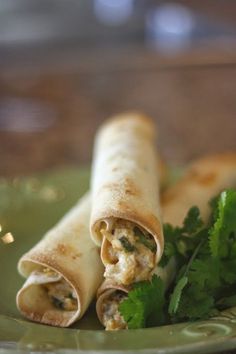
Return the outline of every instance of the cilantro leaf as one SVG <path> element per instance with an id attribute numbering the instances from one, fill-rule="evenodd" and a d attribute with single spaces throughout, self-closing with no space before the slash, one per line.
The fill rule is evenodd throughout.
<path id="1" fill-rule="evenodd" d="M 218 302 L 218 306 L 221 308 L 233 307 L 236 306 L 236 295 L 232 295 L 232 296 L 225 297 L 219 300 Z"/>
<path id="2" fill-rule="evenodd" d="M 231 259 L 224 259 L 220 264 L 220 273 L 222 280 L 224 283 L 229 285 L 234 284 L 236 283 L 236 271 L 235 273 L 236 265 L 236 259 L 235 257 Z"/>
<path id="3" fill-rule="evenodd" d="M 170 258 L 174 256 L 178 262 L 180 266 L 185 262 L 189 255 L 195 248 L 199 242 L 197 236 L 201 235 L 202 228 L 203 226 L 203 222 L 200 216 L 200 211 L 198 207 L 194 206 L 190 208 L 183 222 L 183 227 L 174 227 L 168 223 L 164 225 L 163 229 L 164 231 L 165 242 L 164 251 L 160 264 L 162 267 L 169 263 Z"/>
<path id="4" fill-rule="evenodd" d="M 214 310 L 215 306 L 214 303 L 214 299 L 212 295 L 206 293 L 205 290 L 199 290 L 195 285 L 191 285 L 185 289 L 185 294 L 181 298 L 176 318 L 179 320 L 192 320 L 208 318 L 210 313 Z"/>
<path id="5" fill-rule="evenodd" d="M 200 211 L 198 207 L 196 206 L 194 206 L 190 208 L 183 222 L 183 227 L 182 231 L 189 235 L 191 235 L 195 233 L 203 226 L 203 222 L 200 216 Z"/>
<path id="6" fill-rule="evenodd" d="M 220 280 L 219 263 L 217 260 L 210 258 L 206 259 L 195 259 L 192 264 L 190 268 L 189 275 L 189 279 L 190 283 L 195 284 L 201 288 L 205 288 L 207 292 L 208 287 L 209 288 L 216 288 L 220 286 Z"/>
<path id="7" fill-rule="evenodd" d="M 165 241 L 164 247 L 164 251 L 161 259 L 159 263 L 160 267 L 165 267 L 173 256 L 177 256 L 178 251 L 176 247 L 176 241 L 179 237 L 181 234 L 181 229 L 178 227 L 174 227 L 167 223 L 163 225 L 163 230 Z"/>
<path id="8" fill-rule="evenodd" d="M 168 311 L 170 315 L 174 315 L 176 312 L 178 308 L 182 292 L 184 288 L 187 284 L 188 282 L 188 278 L 185 276 L 183 276 L 177 283 L 172 294 L 171 294 L 169 306 Z"/>
<path id="9" fill-rule="evenodd" d="M 190 258 L 187 264 L 183 265 L 179 271 L 179 272 L 176 277 L 177 281 L 176 285 L 175 285 L 173 293 L 171 294 L 169 306 L 168 310 L 170 315 L 174 315 L 177 311 L 178 307 L 182 294 L 183 290 L 187 284 L 188 282 L 188 278 L 187 276 L 194 260 L 197 256 L 202 245 L 204 240 L 202 240 L 196 248 Z"/>
<path id="10" fill-rule="evenodd" d="M 220 192 L 219 194 L 210 199 L 209 203 L 208 203 L 210 207 L 211 211 L 211 214 L 209 220 L 210 223 L 213 223 L 217 216 L 218 210 L 218 201 L 220 196 Z"/>
<path id="11" fill-rule="evenodd" d="M 141 230 L 137 227 L 135 227 L 134 230 L 135 235 L 138 241 L 138 242 L 142 243 L 142 244 L 153 252 L 157 252 L 156 251 L 157 248 L 156 243 L 153 237 L 149 235 L 150 236 L 145 236 Z"/>
<path id="12" fill-rule="evenodd" d="M 119 310 L 121 314 L 127 323 L 129 329 L 143 328 L 148 326 L 152 326 L 159 325 L 163 323 L 164 316 L 163 311 L 165 303 L 164 290 L 164 283 L 160 278 L 153 274 L 152 280 L 139 282 L 134 284 L 134 288 L 128 293 L 128 297 L 119 304 Z"/>
<path id="13" fill-rule="evenodd" d="M 126 299 L 120 303 L 119 307 L 119 311 L 125 320 L 128 325 L 128 328 L 131 329 L 144 328 L 146 324 L 145 318 L 146 316 L 145 311 L 145 307 L 141 298 L 140 300 L 136 295 L 132 296 L 132 290 L 129 294 L 128 299 Z"/>
<path id="14" fill-rule="evenodd" d="M 220 255 L 222 257 L 227 256 L 228 250 L 226 246 L 226 242 L 228 238 L 231 233 L 236 231 L 236 191 L 232 190 L 226 190 L 221 193 L 218 200 L 218 204 L 217 211 L 214 212 L 214 218 L 213 222 L 214 222 L 213 226 L 209 229 L 209 244 L 212 257 L 216 257 Z"/>

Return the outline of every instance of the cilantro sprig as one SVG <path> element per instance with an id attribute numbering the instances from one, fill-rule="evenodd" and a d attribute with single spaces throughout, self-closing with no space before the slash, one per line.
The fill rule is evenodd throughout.
<path id="1" fill-rule="evenodd" d="M 203 222 L 200 216 L 200 212 L 198 206 L 192 206 L 189 210 L 183 222 L 183 227 L 174 227 L 169 224 L 164 224 L 164 228 L 165 244 L 164 253 L 160 262 L 160 266 L 164 267 L 169 261 L 172 256 L 175 256 L 180 264 L 184 264 L 189 257 L 191 257 L 191 252 L 193 252 L 201 240 L 202 233 L 203 227 Z"/>
<path id="2" fill-rule="evenodd" d="M 163 310 L 165 301 L 164 294 L 164 284 L 162 280 L 158 277 L 154 275 L 151 281 L 145 281 L 139 282 L 135 284 L 133 289 L 129 293 L 128 298 L 121 302 L 119 306 L 119 310 L 122 315 L 127 323 L 129 329 L 133 329 L 153 326 L 162 324 L 164 319 L 164 314 Z"/>
<path id="3" fill-rule="evenodd" d="M 163 280 L 154 275 L 151 281 L 145 281 L 135 284 L 133 288 L 129 293 L 127 299 L 123 300 L 119 306 L 119 310 L 130 328 L 139 328 L 162 324 L 166 321 L 174 322 L 209 318 L 220 310 L 236 305 L 236 190 L 229 189 L 224 191 L 210 201 L 211 215 L 206 226 L 202 221 L 199 209 L 195 205 L 191 208 L 184 219 L 182 227 L 174 227 L 169 224 L 164 225 L 165 244 L 164 253 L 159 266 L 165 267 L 174 256 L 177 266 L 175 279 L 165 295 L 165 285 Z"/>
<path id="4" fill-rule="evenodd" d="M 236 190 L 225 190 L 216 198 L 210 203 L 211 209 L 211 217 L 208 224 L 200 230 L 201 240 L 199 244 L 198 252 L 195 251 L 195 257 L 190 257 L 188 264 L 187 280 L 186 285 L 179 295 L 177 291 L 182 278 L 177 274 L 177 280 L 175 283 L 173 292 L 170 298 L 169 313 L 175 321 L 202 319 L 207 318 L 218 311 L 224 304 L 226 309 L 228 302 L 221 300 L 222 294 L 224 294 L 225 290 L 229 291 L 230 300 L 235 293 L 236 279 L 236 275 L 234 271 L 236 264 L 235 252 L 236 248 Z M 199 232 L 191 236 L 191 243 L 199 236 Z"/>
<path id="5" fill-rule="evenodd" d="M 236 226 L 236 192 L 232 190 L 222 191 L 218 200 L 217 206 L 214 217 L 214 222 L 212 226 L 209 231 L 209 243 L 211 254 L 214 258 L 227 256 L 229 252 L 229 245 L 230 247 L 229 236 L 231 239 L 235 238 Z"/>

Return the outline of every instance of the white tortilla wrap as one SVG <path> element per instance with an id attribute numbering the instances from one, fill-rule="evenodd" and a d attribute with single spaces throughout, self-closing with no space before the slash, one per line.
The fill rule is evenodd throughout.
<path id="1" fill-rule="evenodd" d="M 114 117 L 101 127 L 96 137 L 95 143 L 91 185 L 92 193 L 92 209 L 90 222 L 92 238 L 97 245 L 102 245 L 101 254 L 102 261 L 106 267 L 105 277 L 116 278 L 115 281 L 127 285 L 135 281 L 148 278 L 162 255 L 163 249 L 163 237 L 160 216 L 159 189 L 160 172 L 157 167 L 157 157 L 154 140 L 154 127 L 150 119 L 138 113 L 128 113 Z M 149 274 L 140 272 L 140 279 L 135 276 L 117 276 L 122 269 L 126 269 L 130 273 L 127 267 L 128 260 L 122 255 L 125 265 L 119 264 L 121 260 L 119 246 L 115 239 L 119 240 L 122 233 L 128 238 L 134 239 L 133 231 L 134 227 L 139 228 L 148 238 L 152 238 L 156 245 L 152 260 L 149 265 Z M 132 260 L 135 269 L 136 260 Z M 113 270 L 110 269 L 117 263 Z M 142 249 L 136 252 L 142 253 Z"/>
<path id="2" fill-rule="evenodd" d="M 167 222 L 175 226 L 181 226 L 185 216 L 190 208 L 194 205 L 199 207 L 203 220 L 207 221 L 210 211 L 209 204 L 209 200 L 219 194 L 223 189 L 230 188 L 236 188 L 236 153 L 221 153 L 223 154 L 210 155 L 199 159 L 193 162 L 185 172 L 182 178 L 172 186 L 169 187 L 163 194 L 161 204 L 162 206 L 163 222 L 167 223 Z"/>
<path id="3" fill-rule="evenodd" d="M 90 195 L 87 195 L 81 199 L 77 205 L 66 214 L 60 222 L 47 233 L 37 245 L 33 247 L 30 251 L 23 255 L 18 264 L 18 269 L 21 275 L 27 278 L 26 282 L 17 294 L 17 306 L 21 313 L 30 320 L 56 326 L 66 327 L 81 318 L 94 297 L 98 288 L 102 281 L 104 269 L 100 259 L 99 250 L 95 244 L 91 240 L 89 232 L 89 223 L 91 204 Z"/>

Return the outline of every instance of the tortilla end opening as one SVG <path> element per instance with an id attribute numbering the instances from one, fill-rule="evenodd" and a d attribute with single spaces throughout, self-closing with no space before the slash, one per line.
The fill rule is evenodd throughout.
<path id="1" fill-rule="evenodd" d="M 16 298 L 16 302 L 18 310 L 27 318 L 30 320 L 54 326 L 64 327 L 68 327 L 82 316 L 81 309 L 81 302 L 78 293 L 72 284 L 60 273 L 55 269 L 45 264 L 37 263 L 30 260 L 23 260 L 19 263 L 18 268 L 21 274 L 28 278 L 27 279 L 23 286 L 18 292 Z M 27 284 L 31 273 L 35 270 L 41 270 L 45 268 L 45 267 L 50 269 L 54 272 L 59 273 L 62 278 L 69 284 L 71 288 L 75 290 L 77 303 L 77 309 L 70 311 L 57 308 L 53 305 L 47 293 L 46 289 L 43 288 L 42 284 Z"/>
<path id="2" fill-rule="evenodd" d="M 16 302 L 19 310 L 25 317 L 33 321 L 42 323 L 54 326 L 64 327 L 68 327 L 75 321 L 78 316 L 79 312 L 79 306 L 77 310 L 69 311 L 58 309 L 53 306 L 46 292 L 40 284 L 32 284 L 22 288 L 17 294 Z"/>

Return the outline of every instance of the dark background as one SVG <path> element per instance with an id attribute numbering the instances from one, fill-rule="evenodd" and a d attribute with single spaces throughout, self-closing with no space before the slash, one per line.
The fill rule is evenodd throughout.
<path id="1" fill-rule="evenodd" d="M 94 134 L 100 123 L 111 115 L 127 110 L 141 110 L 155 119 L 159 133 L 159 148 L 165 159 L 175 165 L 182 164 L 203 154 L 236 149 L 236 0 L 174 1 L 117 0 L 115 9 L 108 0 L 37 0 L 0 0 L 0 175 L 5 176 L 24 175 L 71 165 L 76 166 L 90 164 Z"/>

